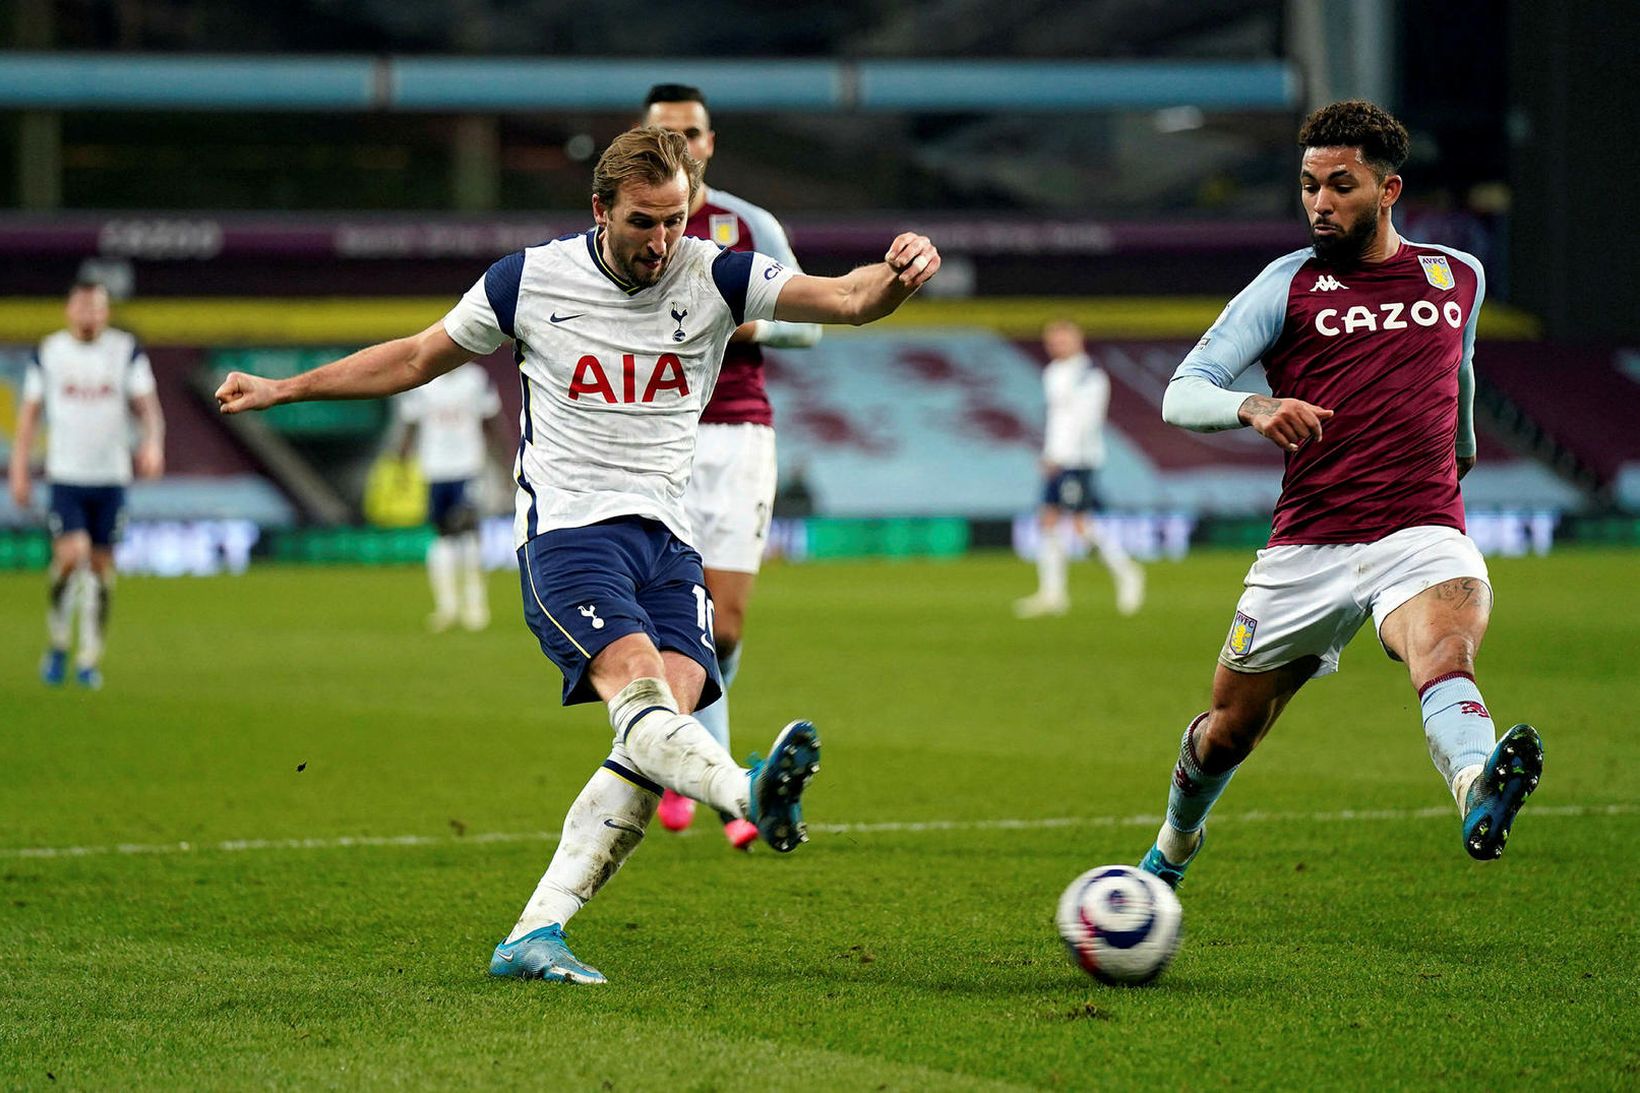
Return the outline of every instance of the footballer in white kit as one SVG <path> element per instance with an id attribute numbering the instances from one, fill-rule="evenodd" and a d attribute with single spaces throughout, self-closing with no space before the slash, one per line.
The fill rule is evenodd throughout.
<path id="1" fill-rule="evenodd" d="M 414 336 L 371 347 L 308 373 L 278 381 L 233 372 L 216 392 L 223 412 L 236 413 L 304 399 L 380 397 L 404 391 L 512 340 L 523 389 L 516 522 L 521 588 L 527 622 L 562 674 L 564 702 L 605 701 L 615 735 L 611 752 L 571 806 L 551 862 L 515 926 L 491 956 L 490 973 L 505 977 L 601 984 L 605 977 L 569 952 L 562 928 L 620 867 L 640 842 L 665 787 L 750 821 L 775 851 L 789 852 L 806 840 L 800 796 L 818 769 L 819 735 L 809 721 L 793 721 L 778 733 L 766 759 L 742 769 L 690 713 L 718 694 L 711 602 L 683 504 L 700 412 L 712 393 L 726 341 L 737 326 L 756 318 L 861 324 L 889 314 L 939 270 L 939 255 L 928 239 L 907 232 L 895 239 L 882 262 L 833 279 L 796 274 L 763 255 L 730 252 L 681 234 L 701 173 L 681 134 L 644 127 L 616 137 L 598 161 L 592 184 L 595 227 L 498 260 L 441 322 Z"/>
<path id="2" fill-rule="evenodd" d="M 1072 322 L 1060 319 L 1046 325 L 1043 341 L 1050 357 L 1042 375 L 1046 417 L 1041 464 L 1045 483 L 1039 511 L 1038 591 L 1015 603 L 1015 615 L 1026 619 L 1068 612 L 1067 551 L 1061 517 L 1069 517 L 1073 533 L 1098 551 L 1115 584 L 1117 609 L 1123 615 L 1134 615 L 1143 604 L 1144 573 L 1114 537 L 1089 518 L 1099 507 L 1095 478 L 1105 459 L 1104 430 L 1110 395 L 1110 377 L 1087 356 L 1082 329 Z"/>
<path id="3" fill-rule="evenodd" d="M 427 553 L 427 568 L 436 606 L 428 625 L 435 632 L 447 630 L 458 621 L 469 630 L 482 630 L 490 619 L 480 547 L 475 489 L 486 465 L 487 439 L 500 454 L 508 443 L 501 430 L 499 393 L 482 365 L 470 361 L 424 385 L 404 393 L 396 401 L 397 413 L 404 427 L 400 445 L 401 459 L 414 452 L 428 487 L 428 513 L 437 534 Z"/>
<path id="4" fill-rule="evenodd" d="M 113 547 L 118 538 L 127 486 L 135 471 L 148 478 L 163 472 L 163 420 L 150 361 L 133 334 L 109 327 L 109 301 L 104 286 L 82 281 L 71 289 L 65 309 L 69 327 L 42 340 L 27 370 L 9 474 L 11 494 L 21 509 L 33 500 L 27 459 L 42 417 L 47 428 L 45 475 L 50 485 L 49 524 L 53 540 L 47 620 L 48 646 L 39 671 L 47 685 L 59 685 L 65 678 L 77 600 L 79 624 L 75 679 L 80 685 L 94 690 L 103 684 L 100 665 L 114 579 Z M 133 461 L 131 437 L 133 417 L 142 435 Z"/>

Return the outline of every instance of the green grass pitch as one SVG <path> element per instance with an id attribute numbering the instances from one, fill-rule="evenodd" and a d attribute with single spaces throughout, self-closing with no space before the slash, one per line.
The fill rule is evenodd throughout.
<path id="1" fill-rule="evenodd" d="M 1481 659 L 1481 686 L 1499 723 L 1533 720 L 1547 741 L 1546 773 L 1501 862 L 1480 866 L 1462 853 L 1456 813 L 1426 756 L 1414 694 L 1365 632 L 1344 656 L 1343 671 L 1304 692 L 1222 801 L 1209 846 L 1183 890 L 1186 940 L 1173 969 L 1151 988 L 1103 989 L 1068 964 L 1051 925 L 1057 895 L 1085 867 L 1136 860 L 1152 840 L 1181 726 L 1200 709 L 1248 557 L 1217 553 L 1151 568 L 1151 603 L 1137 619 L 1118 619 L 1096 566 L 1073 570 L 1077 609 L 1065 619 L 1018 623 L 1008 608 L 1033 582 L 1025 565 L 997 556 L 952 563 L 778 566 L 765 571 L 734 699 L 738 753 L 763 747 L 785 719 L 811 716 L 825 734 L 824 768 L 806 803 L 814 839 L 791 856 L 731 854 L 704 818 L 687 838 L 654 828 L 627 868 L 569 928 L 575 951 L 611 977 L 602 990 L 488 980 L 484 966 L 544 868 L 565 809 L 609 743 L 602 707 L 559 709 L 559 680 L 521 624 L 514 579 L 495 574 L 490 632 L 426 635 L 426 584 L 420 571 L 259 569 L 239 578 L 120 583 L 103 693 L 46 690 L 35 679 L 45 591 L 40 574 L 0 575 L 0 1085 L 7 1088 L 514 1087 L 545 1089 L 1633 1088 L 1640 1083 L 1640 689 L 1634 555 L 1568 551 L 1546 559 L 1495 562 L 1496 617 Z"/>

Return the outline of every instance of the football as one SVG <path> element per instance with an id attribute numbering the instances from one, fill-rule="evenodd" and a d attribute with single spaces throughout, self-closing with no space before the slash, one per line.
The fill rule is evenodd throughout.
<path id="1" fill-rule="evenodd" d="M 1152 874 L 1123 864 L 1094 867 L 1077 878 L 1065 891 L 1059 902 L 1057 916 L 1058 931 L 1073 961 L 1098 980 L 1109 985 L 1137 985 L 1150 982 L 1163 972 L 1177 951 L 1181 936 L 1182 910 L 1174 891 Z"/>

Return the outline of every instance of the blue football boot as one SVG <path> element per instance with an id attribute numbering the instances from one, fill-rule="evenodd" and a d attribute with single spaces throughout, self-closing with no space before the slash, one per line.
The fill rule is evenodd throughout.
<path id="1" fill-rule="evenodd" d="M 802 793 L 819 768 L 819 735 L 814 725 L 806 720 L 796 720 L 785 726 L 772 745 L 767 760 L 755 760 L 748 772 L 750 786 L 748 818 L 766 842 L 778 852 L 789 852 L 808 839 L 799 803 Z"/>
<path id="2" fill-rule="evenodd" d="M 81 667 L 76 670 L 75 677 L 77 684 L 83 689 L 95 691 L 101 689 L 103 685 L 103 677 L 99 668 L 94 667 Z"/>
<path id="3" fill-rule="evenodd" d="M 43 683 L 49 686 L 60 686 L 64 681 L 66 673 L 67 657 L 67 650 L 49 649 L 42 659 L 40 667 L 40 677 Z"/>
<path id="4" fill-rule="evenodd" d="M 1523 723 L 1514 726 L 1497 742 L 1483 770 L 1471 785 L 1466 796 L 1462 831 L 1465 849 L 1471 857 L 1484 861 L 1502 856 L 1513 819 L 1539 783 L 1543 767 L 1543 749 L 1541 740 L 1534 727 Z"/>
<path id="5" fill-rule="evenodd" d="M 608 981 L 600 971 L 579 961 L 569 950 L 561 926 L 554 924 L 534 930 L 515 941 L 498 943 L 488 969 L 491 976 L 587 984 L 604 984 Z"/>
<path id="6" fill-rule="evenodd" d="M 1168 860 L 1160 850 L 1158 845 L 1154 844 L 1138 864 L 1138 868 L 1156 876 L 1171 888 L 1176 890 L 1182 882 L 1187 867 L 1200 852 L 1205 842 L 1205 827 L 1198 831 L 1198 838 L 1195 848 L 1182 863 L 1174 863 Z"/>

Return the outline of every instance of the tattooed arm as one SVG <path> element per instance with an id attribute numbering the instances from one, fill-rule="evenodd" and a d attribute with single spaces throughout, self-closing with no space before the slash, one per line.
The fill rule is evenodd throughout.
<path id="1" fill-rule="evenodd" d="M 1323 437 L 1323 423 L 1333 416 L 1334 412 L 1297 399 L 1252 395 L 1243 400 L 1238 413 L 1240 420 L 1286 451 L 1297 451 L 1301 445 L 1312 439 L 1319 444 Z"/>
<path id="2" fill-rule="evenodd" d="M 1269 435 L 1259 424 L 1258 406 L 1277 401 L 1232 388 L 1240 376 L 1260 361 L 1277 343 L 1286 323 L 1286 303 L 1291 280 L 1311 252 L 1307 250 L 1292 253 L 1274 262 L 1230 302 L 1177 369 L 1163 397 L 1162 416 L 1169 423 L 1198 432 L 1218 431 L 1251 425 Z"/>

